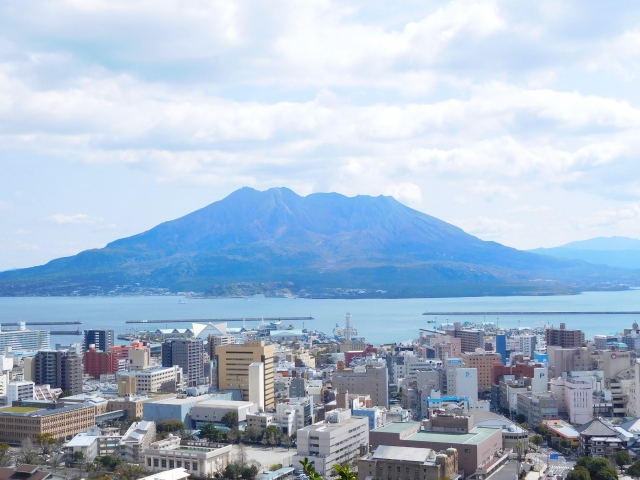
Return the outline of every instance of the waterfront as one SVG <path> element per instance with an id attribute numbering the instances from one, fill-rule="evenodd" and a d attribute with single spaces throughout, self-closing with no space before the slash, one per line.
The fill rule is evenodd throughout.
<path id="1" fill-rule="evenodd" d="M 468 312 L 473 311 L 509 312 L 520 311 L 626 311 L 637 310 L 640 305 L 640 289 L 620 292 L 592 292 L 571 296 L 522 297 L 468 297 L 462 298 L 327 300 L 252 297 L 248 298 L 188 299 L 186 303 L 179 303 L 180 297 L 169 296 L 163 297 L 50 297 L 0 298 L 0 322 L 33 321 L 82 321 L 81 329 L 94 328 L 111 328 L 118 334 L 146 328 L 144 324 L 126 324 L 126 320 L 167 319 L 167 324 L 151 324 L 149 328 L 186 327 L 184 323 L 171 323 L 170 319 L 191 319 L 244 317 L 313 316 L 315 320 L 290 322 L 297 328 L 315 329 L 330 333 L 337 323 L 343 326 L 345 313 L 349 311 L 359 334 L 374 344 L 403 341 L 418 336 L 418 328 L 433 328 L 427 321 L 436 317 L 422 314 L 426 311 Z M 438 325 L 447 321 L 493 322 L 502 327 L 557 325 L 564 321 L 568 328 L 581 328 L 588 338 L 596 334 L 619 331 L 635 322 L 640 323 L 640 315 L 598 315 L 513 315 L 498 317 L 475 315 L 456 315 L 449 319 L 440 317 L 436 319 Z M 80 336 L 53 336 L 52 343 L 79 342 Z M 243 322 L 234 322 L 229 326 L 241 326 Z M 248 321 L 247 326 L 257 324 Z"/>

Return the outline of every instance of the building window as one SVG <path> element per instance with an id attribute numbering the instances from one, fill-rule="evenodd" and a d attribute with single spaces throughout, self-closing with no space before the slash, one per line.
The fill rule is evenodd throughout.
<path id="1" fill-rule="evenodd" d="M 153 461 L 153 465 L 154 467 L 158 467 L 159 465 L 158 459 L 156 458 L 154 458 Z"/>
<path id="2" fill-rule="evenodd" d="M 195 471 L 199 470 L 198 469 L 198 466 L 197 462 L 193 462 L 192 466 L 192 470 Z"/>
<path id="3" fill-rule="evenodd" d="M 182 466 L 182 462 L 181 460 L 177 460 L 176 463 L 176 468 L 181 468 Z"/>
<path id="4" fill-rule="evenodd" d="M 167 463 L 165 459 L 163 459 L 162 458 L 161 463 L 162 468 L 166 468 L 167 464 L 166 466 Z"/>
<path id="5" fill-rule="evenodd" d="M 151 466 L 151 458 L 147 458 L 147 466 Z"/>
<path id="6" fill-rule="evenodd" d="M 184 463 L 184 468 L 188 470 L 190 469 L 190 462 L 186 461 Z"/>
<path id="7" fill-rule="evenodd" d="M 170 460 L 169 463 L 169 468 L 173 469 L 174 467 L 174 460 Z"/>

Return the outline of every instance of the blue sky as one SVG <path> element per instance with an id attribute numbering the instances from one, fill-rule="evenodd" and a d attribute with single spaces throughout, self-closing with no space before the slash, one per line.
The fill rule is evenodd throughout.
<path id="1" fill-rule="evenodd" d="M 574 240 L 613 235 L 640 236 L 640 191 L 638 157 L 640 142 L 640 8 L 635 1 L 415 1 L 245 0 L 183 1 L 65 0 L 21 2 L 13 0 L 0 5 L 0 269 L 31 266 L 136 233 L 210 203 L 245 185 L 260 189 L 285 185 L 304 195 L 321 190 L 349 194 L 392 195 L 408 205 L 459 226 L 481 238 L 521 248 L 558 245 Z"/>

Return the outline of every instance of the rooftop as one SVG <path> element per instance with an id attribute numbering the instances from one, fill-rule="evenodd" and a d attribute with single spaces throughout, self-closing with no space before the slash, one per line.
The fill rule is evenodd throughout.
<path id="1" fill-rule="evenodd" d="M 487 439 L 491 435 L 496 432 L 500 428 L 478 427 L 474 427 L 469 433 L 434 431 L 429 431 L 421 430 L 406 438 L 407 441 L 426 442 L 433 442 L 457 444 L 467 444 L 476 445 Z M 420 425 L 419 422 L 393 422 L 384 426 L 375 429 L 374 432 L 401 434 L 401 433 Z"/>
<path id="2" fill-rule="evenodd" d="M 0 408 L 0 412 L 24 413 L 27 413 L 39 410 L 42 408 L 38 407 L 16 406 L 12 406 L 10 407 L 6 407 Z"/>
<path id="3" fill-rule="evenodd" d="M 178 468 L 169 470 L 162 472 L 158 472 L 146 477 L 141 478 L 140 480 L 179 480 L 183 479 L 188 478 L 190 474 L 183 468 Z"/>
<path id="4" fill-rule="evenodd" d="M 175 405 L 185 405 L 202 402 L 210 398 L 208 395 L 204 395 L 200 397 L 195 397 L 175 398 L 165 399 L 154 402 L 154 404 Z"/>
<path id="5" fill-rule="evenodd" d="M 371 454 L 371 459 L 399 460 L 421 462 L 425 462 L 434 456 L 434 450 L 427 448 L 401 447 L 381 445 Z"/>
<path id="6" fill-rule="evenodd" d="M 222 400 L 211 399 L 213 400 L 206 400 L 198 403 L 198 407 L 212 407 L 229 408 L 244 407 L 253 405 L 253 403 L 248 401 L 223 400 Z"/>

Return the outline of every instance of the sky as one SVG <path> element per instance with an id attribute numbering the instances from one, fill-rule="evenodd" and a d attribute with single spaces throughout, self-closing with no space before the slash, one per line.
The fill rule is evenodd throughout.
<path id="1" fill-rule="evenodd" d="M 10 1 L 0 2 L 0 270 L 34 266 L 152 228 L 220 199 L 244 185 L 261 190 L 284 185 L 301 194 L 335 191 L 347 195 L 390 195 L 409 206 L 456 225 L 481 238 L 523 249 L 552 246 L 599 236 L 640 236 L 640 88 L 640 8 L 636 1 L 540 0 L 533 2 L 499 1 L 357 0 L 214 0 L 204 1 L 56 0 Z"/>

